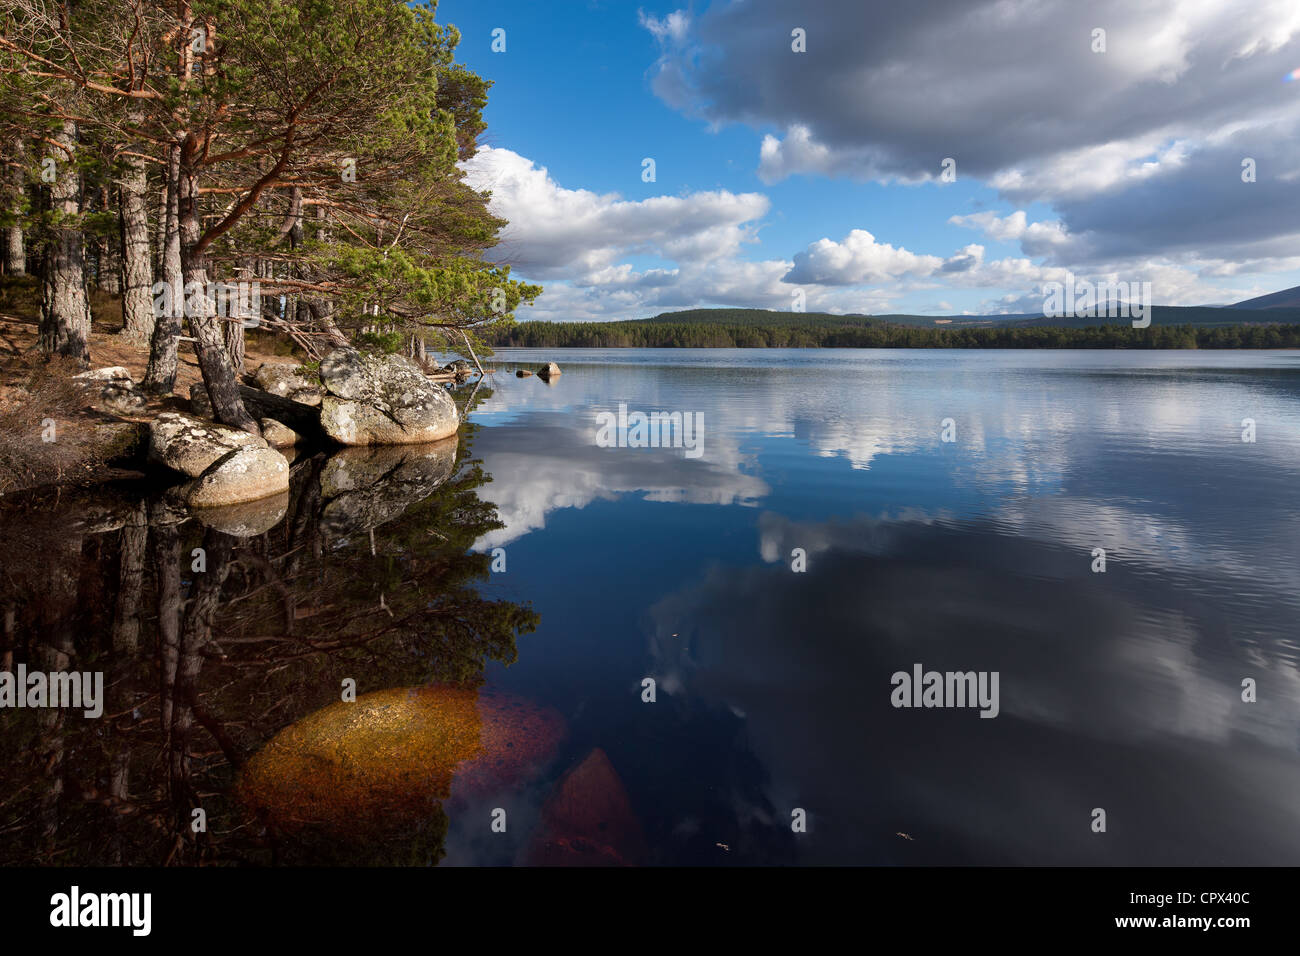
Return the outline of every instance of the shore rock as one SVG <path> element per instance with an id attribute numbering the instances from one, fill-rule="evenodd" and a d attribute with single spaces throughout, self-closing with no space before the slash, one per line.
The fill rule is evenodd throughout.
<path id="1" fill-rule="evenodd" d="M 261 418 L 260 423 L 264 438 L 270 446 L 278 448 L 295 446 L 302 438 L 297 432 L 280 422 L 272 418 Z"/>
<path id="2" fill-rule="evenodd" d="M 72 377 L 89 397 L 93 407 L 99 411 L 122 417 L 143 417 L 147 412 L 147 399 L 137 388 L 128 370 L 120 366 L 95 369 Z"/>
<path id="3" fill-rule="evenodd" d="M 308 405 L 319 406 L 324 392 L 319 383 L 298 371 L 299 366 L 286 363 L 263 363 L 253 375 L 253 382 L 264 391 Z"/>
<path id="4" fill-rule="evenodd" d="M 148 459 L 194 478 L 198 478 L 215 462 L 232 451 L 245 448 L 268 449 L 267 442 L 262 438 L 240 430 L 204 421 L 176 412 L 163 412 L 151 423 Z"/>
<path id="5" fill-rule="evenodd" d="M 457 359 L 438 369 L 441 373 L 454 375 L 457 381 L 463 381 L 476 373 L 476 368 L 469 362 L 462 359 Z"/>
<path id="6" fill-rule="evenodd" d="M 131 373 L 127 368 L 120 366 L 112 366 L 86 371 L 73 376 L 74 380 L 85 382 L 92 382 L 131 381 Z"/>
<path id="7" fill-rule="evenodd" d="M 232 505 L 255 501 L 275 495 L 287 494 L 289 486 L 289 464 L 282 454 L 268 447 L 244 447 L 229 452 L 204 471 L 187 494 L 187 504 L 192 508 L 206 508 Z"/>
<path id="8" fill-rule="evenodd" d="M 427 443 L 442 440 L 456 433 L 459 426 L 459 414 L 454 402 L 445 389 L 430 380 L 414 361 L 398 355 L 374 356 L 351 349 L 337 349 L 321 362 L 321 377 L 327 392 L 321 403 L 321 424 L 326 433 L 341 444 L 353 446 Z"/>

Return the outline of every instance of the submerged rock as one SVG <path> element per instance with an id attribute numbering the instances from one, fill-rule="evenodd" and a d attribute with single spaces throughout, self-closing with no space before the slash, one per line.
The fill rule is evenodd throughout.
<path id="1" fill-rule="evenodd" d="M 199 477 L 215 462 L 233 450 L 245 448 L 268 448 L 267 442 L 262 438 L 240 430 L 209 422 L 176 412 L 162 412 L 150 425 L 149 459 L 193 478 Z"/>
<path id="2" fill-rule="evenodd" d="M 459 414 L 454 402 L 446 390 L 430 380 L 415 362 L 399 355 L 377 356 L 361 353 L 353 349 L 337 349 L 321 362 L 321 377 L 327 392 L 321 403 L 321 425 L 330 437 L 344 445 L 380 445 L 437 442 L 454 434 L 459 426 Z"/>
<path id="3" fill-rule="evenodd" d="M 230 505 L 259 500 L 274 495 L 287 494 L 289 486 L 289 465 L 284 456 L 269 447 L 245 447 L 231 451 L 207 468 L 189 490 L 186 497 L 187 504 L 192 508 L 204 508 Z"/>
<path id="4" fill-rule="evenodd" d="M 529 851 L 527 862 L 533 865 L 570 866 L 619 866 L 634 865 L 643 861 L 647 851 L 643 830 L 632 808 L 622 781 L 603 750 L 597 747 L 579 765 L 564 775 L 542 808 L 540 828 Z"/>
<path id="5" fill-rule="evenodd" d="M 526 779 L 550 758 L 563 731 L 563 721 L 555 713 L 517 698 L 448 685 L 385 690 L 362 695 L 352 703 L 337 702 L 285 728 L 248 761 L 235 791 L 242 802 L 284 831 L 319 826 L 346 834 L 399 820 L 426 817 L 451 795 L 453 779 L 466 778 L 478 792 L 500 789 Z"/>

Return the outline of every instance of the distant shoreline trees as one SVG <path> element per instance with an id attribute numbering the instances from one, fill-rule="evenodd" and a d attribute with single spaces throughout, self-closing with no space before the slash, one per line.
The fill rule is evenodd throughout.
<path id="1" fill-rule="evenodd" d="M 844 325 L 804 324 L 739 325 L 720 323 L 675 323 L 651 320 L 622 322 L 521 322 L 500 330 L 491 339 L 497 347 L 563 348 L 920 348 L 997 349 L 1273 349 L 1300 348 L 1300 324 L 1267 324 L 1228 326 L 1155 325 L 1140 330 L 1119 324 L 1079 328 L 1057 327 L 986 327 L 943 329 L 885 323 Z"/>

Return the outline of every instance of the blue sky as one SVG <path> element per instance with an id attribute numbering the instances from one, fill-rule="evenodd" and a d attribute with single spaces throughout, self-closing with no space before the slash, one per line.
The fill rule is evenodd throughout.
<path id="1" fill-rule="evenodd" d="M 469 181 L 493 192 L 493 209 L 511 221 L 494 256 L 548 290 L 520 319 L 631 319 L 693 306 L 734 305 L 789 310 L 799 293 L 810 311 L 948 313 L 1040 310 L 1043 284 L 1071 272 L 1082 278 L 1151 282 L 1155 302 L 1173 304 L 1228 302 L 1300 284 L 1300 84 L 1282 81 L 1300 62 L 1300 4 L 1262 0 L 1246 8 L 1204 0 L 1099 1 L 1085 5 L 1058 0 L 933 0 L 907 7 L 859 0 L 707 0 L 690 6 L 590 0 L 535 2 L 442 0 L 436 18 L 461 30 L 460 60 L 493 82 L 482 149 L 466 166 Z M 956 159 L 956 181 L 941 181 L 941 162 Z M 491 50 L 496 28 L 505 29 L 505 52 Z M 1242 182 L 1245 158 L 1256 164 L 1255 182 Z M 805 52 L 792 50 L 794 28 L 804 30 Z M 646 157 L 655 161 L 655 182 L 641 178 Z"/>

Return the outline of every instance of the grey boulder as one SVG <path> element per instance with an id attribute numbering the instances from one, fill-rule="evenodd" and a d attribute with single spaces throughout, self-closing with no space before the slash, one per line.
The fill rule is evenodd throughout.
<path id="1" fill-rule="evenodd" d="M 320 368 L 321 378 L 327 393 L 321 402 L 321 422 L 323 430 L 334 440 L 348 446 L 410 444 L 439 441 L 455 434 L 459 426 L 459 413 L 447 390 L 431 381 L 414 361 L 399 355 L 376 356 L 349 349 L 338 349 L 323 359 Z"/>
<path id="2" fill-rule="evenodd" d="M 150 460 L 193 478 L 199 477 L 215 462 L 232 451 L 245 448 L 268 449 L 267 442 L 262 438 L 240 430 L 205 421 L 177 412 L 163 412 L 151 423 L 148 456 Z"/>

